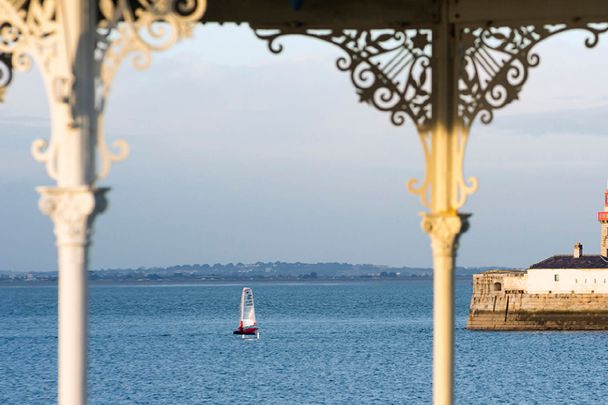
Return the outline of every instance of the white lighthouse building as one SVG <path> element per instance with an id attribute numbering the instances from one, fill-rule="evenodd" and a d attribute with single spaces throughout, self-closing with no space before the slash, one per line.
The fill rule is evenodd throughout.
<path id="1" fill-rule="evenodd" d="M 575 243 L 572 254 L 558 255 L 550 257 L 532 265 L 526 270 L 522 271 L 504 270 L 495 270 L 474 276 L 474 287 L 495 292 L 542 294 L 585 293 L 608 293 L 608 187 L 604 193 L 604 210 L 598 213 L 598 220 L 601 225 L 600 254 L 590 255 L 583 254 L 583 247 L 581 243 Z"/>
<path id="2" fill-rule="evenodd" d="M 608 330 L 608 188 L 605 192 L 604 209 L 597 214 L 601 227 L 600 254 L 584 255 L 582 243 L 575 243 L 572 254 L 553 256 L 532 265 L 526 270 L 492 270 L 473 276 L 473 287 L 467 328 L 474 330 Z"/>

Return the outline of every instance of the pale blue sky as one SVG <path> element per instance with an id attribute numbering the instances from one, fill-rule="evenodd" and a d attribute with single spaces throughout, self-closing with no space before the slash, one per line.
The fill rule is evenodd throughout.
<path id="1" fill-rule="evenodd" d="M 196 30 L 195 38 L 164 54 L 156 55 L 151 69 L 140 73 L 124 65 L 115 83 L 107 113 L 108 138 L 129 141 L 133 153 L 127 161 L 116 165 L 102 185 L 112 186 L 109 210 L 97 219 L 91 268 L 154 266 L 193 263 L 276 261 L 337 261 L 416 266 L 431 266 L 429 238 L 420 231 L 418 214 L 422 209 L 418 199 L 404 189 L 408 178 L 422 176 L 422 152 L 412 124 L 394 128 L 387 115 L 359 102 L 348 75 L 335 69 L 340 50 L 310 39 L 288 39 L 283 54 L 273 56 L 246 26 L 205 26 Z M 479 177 L 481 187 L 464 208 L 473 213 L 471 229 L 462 239 L 458 265 L 526 266 L 554 253 L 569 252 L 574 242 L 581 241 L 587 252 L 597 252 L 600 238 L 595 212 L 602 208 L 602 194 L 608 174 L 608 125 L 608 35 L 592 51 L 585 48 L 580 34 L 572 33 L 551 39 L 537 47 L 542 59 L 541 66 L 533 70 L 519 102 L 498 112 L 491 126 L 474 125 L 466 160 L 466 174 Z M 32 160 L 29 150 L 34 138 L 49 136 L 46 98 L 37 72 L 18 74 L 0 110 L 0 225 L 0 270 L 51 270 L 56 268 L 51 221 L 38 212 L 35 186 L 52 184 L 42 165 Z"/>

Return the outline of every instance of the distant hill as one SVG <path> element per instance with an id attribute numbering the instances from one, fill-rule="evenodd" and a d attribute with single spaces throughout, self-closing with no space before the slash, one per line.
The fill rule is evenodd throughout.
<path id="1" fill-rule="evenodd" d="M 184 282 L 234 280 L 305 280 L 382 279 L 432 278 L 432 268 L 404 267 L 393 267 L 380 265 L 366 264 L 332 263 L 316 263 L 258 262 L 251 264 L 238 263 L 218 264 L 186 264 L 167 267 L 162 267 L 118 269 L 102 269 L 90 271 L 90 280 L 101 282 Z M 57 278 L 57 272 L 17 272 L 5 271 L 0 273 L 0 283 L 27 282 L 55 282 Z M 469 268 L 457 267 L 456 272 L 456 277 L 469 277 L 473 274 L 498 267 L 473 267 Z"/>

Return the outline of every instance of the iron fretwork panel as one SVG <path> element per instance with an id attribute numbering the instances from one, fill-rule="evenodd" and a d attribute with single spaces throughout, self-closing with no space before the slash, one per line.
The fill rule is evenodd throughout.
<path id="1" fill-rule="evenodd" d="M 401 125 L 409 118 L 419 127 L 428 127 L 431 116 L 431 30 L 414 31 L 410 30 L 302 30 L 296 34 L 324 40 L 337 46 L 346 53 L 336 61 L 338 69 L 349 73 L 361 102 L 369 103 L 379 110 L 389 112 L 392 124 Z M 256 30 L 255 34 L 261 39 L 268 41 L 269 49 L 274 53 L 280 53 L 284 47 L 277 41 L 285 35 L 292 35 L 297 33 L 293 32 L 286 34 L 279 31 Z"/>
<path id="2" fill-rule="evenodd" d="M 0 102 L 2 102 L 4 97 L 5 92 L 12 80 L 13 74 L 12 54 L 3 50 L 10 49 L 16 42 L 20 33 L 19 29 L 13 25 L 10 21 L 0 18 Z M 13 10 L 21 10 L 21 12 L 26 12 L 23 10 L 27 0 L 8 0 L 8 3 Z M 6 12 L 1 6 L 0 11 Z"/>
<path id="3" fill-rule="evenodd" d="M 608 31 L 608 24 L 589 24 L 580 26 L 554 25 L 507 27 L 465 28 L 459 31 L 462 50 L 462 62 L 458 86 L 458 114 L 468 129 L 477 117 L 486 125 L 493 120 L 494 111 L 504 107 L 517 99 L 529 75 L 529 69 L 540 65 L 540 56 L 532 49 L 541 41 L 554 35 L 576 29 L 583 30 L 587 35 L 585 45 L 590 49 L 599 42 L 599 35 Z"/>
<path id="4" fill-rule="evenodd" d="M 361 101 L 369 103 L 379 110 L 389 112 L 392 124 L 401 125 L 409 118 L 421 133 L 430 129 L 432 119 L 431 96 L 432 60 L 431 30 L 391 30 L 327 30 L 291 30 L 284 32 L 277 30 L 255 30 L 256 37 L 268 41 L 268 48 L 274 53 L 282 52 L 283 47 L 278 41 L 289 34 L 315 38 L 334 44 L 346 53 L 337 60 L 338 69 L 348 71 Z M 591 49 L 598 43 L 599 35 L 608 31 L 608 23 L 577 25 L 552 25 L 505 27 L 461 28 L 457 30 L 458 67 L 457 114 L 464 127 L 468 129 L 478 116 L 483 124 L 491 122 L 495 111 L 516 100 L 529 76 L 529 69 L 538 66 L 541 57 L 533 51 L 534 46 L 546 38 L 570 30 L 578 29 L 588 33 L 584 44 Z"/>
<path id="5" fill-rule="evenodd" d="M 9 54 L 0 54 L 0 102 L 4 101 L 3 100 L 4 93 L 6 89 L 10 83 L 12 79 L 12 72 L 11 59 Z"/>

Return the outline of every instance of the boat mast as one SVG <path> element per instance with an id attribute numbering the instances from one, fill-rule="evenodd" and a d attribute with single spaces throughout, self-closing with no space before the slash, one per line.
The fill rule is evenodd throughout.
<path id="1" fill-rule="evenodd" d="M 240 322 L 239 327 L 242 329 L 244 326 L 244 322 L 243 324 L 244 318 L 245 303 L 246 291 L 248 289 L 244 288 L 243 288 L 241 296 L 240 311 Z"/>

